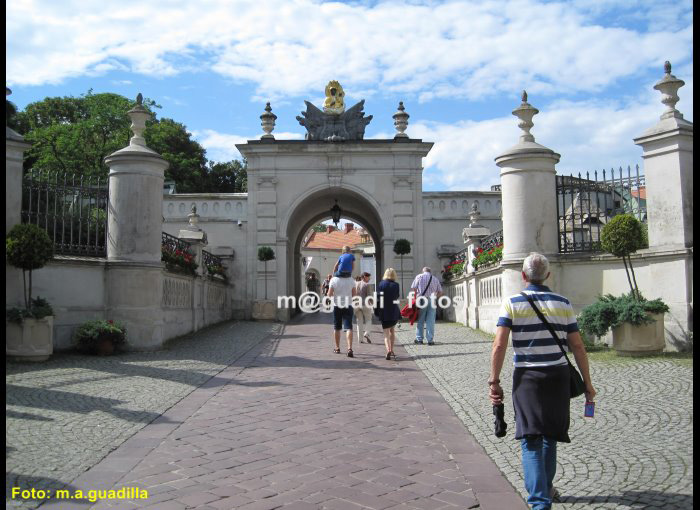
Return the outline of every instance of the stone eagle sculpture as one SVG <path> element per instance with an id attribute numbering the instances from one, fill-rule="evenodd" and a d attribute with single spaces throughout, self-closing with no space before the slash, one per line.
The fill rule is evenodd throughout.
<path id="1" fill-rule="evenodd" d="M 363 110 L 365 100 L 361 101 L 342 113 L 332 113 L 323 111 L 308 101 L 304 101 L 307 107 L 306 111 L 301 112 L 302 116 L 296 117 L 300 124 L 307 129 L 306 140 L 331 141 L 362 140 L 367 126 L 372 119 L 372 115 L 365 117 Z M 342 91 L 339 83 L 338 88 Z"/>

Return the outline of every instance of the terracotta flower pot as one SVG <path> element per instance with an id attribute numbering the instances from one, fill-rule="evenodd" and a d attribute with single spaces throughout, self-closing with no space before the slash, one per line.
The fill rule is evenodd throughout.
<path id="1" fill-rule="evenodd" d="M 101 356 L 105 356 L 112 355 L 115 349 L 115 345 L 111 337 L 107 336 L 103 336 L 98 339 L 96 346 L 96 351 L 97 355 Z"/>

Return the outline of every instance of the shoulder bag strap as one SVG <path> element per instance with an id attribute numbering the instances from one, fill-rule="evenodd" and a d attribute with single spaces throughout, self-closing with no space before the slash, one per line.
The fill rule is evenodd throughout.
<path id="1" fill-rule="evenodd" d="M 542 313 L 535 304 L 533 300 L 529 295 L 524 292 L 519 293 L 525 297 L 531 306 L 534 310 L 538 317 L 544 324 L 547 328 L 552 336 L 555 340 L 563 353 L 564 354 L 568 364 L 571 365 L 566 352 L 563 347 L 562 343 L 552 326 L 546 319 Z"/>
<path id="2" fill-rule="evenodd" d="M 432 277 L 432 273 L 431 275 L 428 284 L 427 283 L 426 287 L 421 295 L 422 296 L 424 296 L 426 293 L 432 281 L 433 275 Z"/>

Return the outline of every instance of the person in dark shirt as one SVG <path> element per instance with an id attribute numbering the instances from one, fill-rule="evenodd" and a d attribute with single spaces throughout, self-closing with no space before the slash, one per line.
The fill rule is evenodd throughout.
<path id="1" fill-rule="evenodd" d="M 375 314 L 382 323 L 382 328 L 384 333 L 385 345 L 387 351 L 386 360 L 397 359 L 392 349 L 395 342 L 395 327 L 401 317 L 398 302 L 400 294 L 400 289 L 399 285 L 396 281 L 397 277 L 396 271 L 392 268 L 388 268 L 385 272 L 382 280 L 377 287 L 377 307 L 375 310 Z"/>

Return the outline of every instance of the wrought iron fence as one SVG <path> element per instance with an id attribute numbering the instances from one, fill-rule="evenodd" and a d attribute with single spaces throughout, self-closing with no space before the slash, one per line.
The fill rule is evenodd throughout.
<path id="1" fill-rule="evenodd" d="M 102 257 L 106 257 L 108 184 L 108 180 L 104 178 L 32 169 L 26 172 L 23 177 L 21 218 L 23 223 L 34 224 L 46 230 L 54 245 L 54 253 L 58 254 Z"/>
<path id="2" fill-rule="evenodd" d="M 481 248 L 485 251 L 495 248 L 503 244 L 503 230 L 499 230 L 483 238 L 481 242 Z"/>
<path id="3" fill-rule="evenodd" d="M 600 251 L 600 235 L 603 227 L 614 216 L 625 213 L 632 214 L 646 224 L 646 192 L 644 175 L 639 173 L 639 165 L 635 165 L 634 170 L 628 165 L 626 177 L 621 166 L 617 172 L 613 168 L 608 172 L 604 169 L 600 176 L 596 170 L 592 175 L 587 171 L 584 178 L 582 175 L 556 176 L 557 214 L 558 220 L 558 241 L 560 253 Z"/>
<path id="4" fill-rule="evenodd" d="M 190 244 L 187 242 L 169 234 L 162 232 L 162 250 L 174 256 L 178 251 L 184 253 L 190 253 Z"/>
<path id="5" fill-rule="evenodd" d="M 202 250 L 202 259 L 204 266 L 208 268 L 211 267 L 223 267 L 223 260 L 219 257 L 214 255 L 209 252 Z"/>

